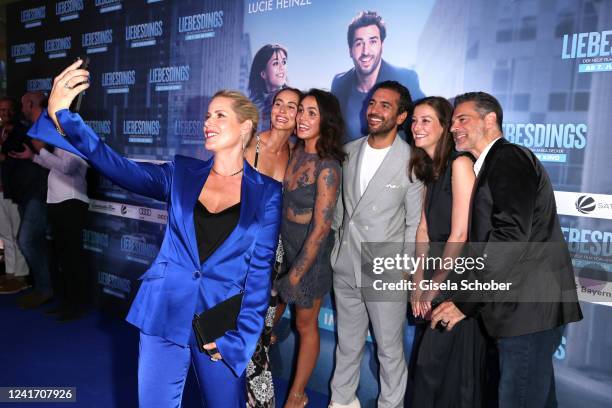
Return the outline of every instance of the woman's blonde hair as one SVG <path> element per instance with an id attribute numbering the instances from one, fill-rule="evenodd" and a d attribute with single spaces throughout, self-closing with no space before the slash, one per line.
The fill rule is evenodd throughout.
<path id="1" fill-rule="evenodd" d="M 245 144 L 249 142 L 250 138 L 255 135 L 258 125 L 259 114 L 256 106 L 244 95 L 238 91 L 230 90 L 220 90 L 214 94 L 213 99 L 217 97 L 224 97 L 232 100 L 232 109 L 237 116 L 239 122 L 242 123 L 247 120 L 252 121 L 252 128 L 248 140 L 244 141 Z"/>

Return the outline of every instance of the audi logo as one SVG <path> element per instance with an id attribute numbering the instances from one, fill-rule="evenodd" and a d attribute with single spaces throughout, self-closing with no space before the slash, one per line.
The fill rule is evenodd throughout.
<path id="1" fill-rule="evenodd" d="M 142 216 L 151 216 L 152 214 L 152 210 L 149 208 L 139 208 L 138 213 Z"/>

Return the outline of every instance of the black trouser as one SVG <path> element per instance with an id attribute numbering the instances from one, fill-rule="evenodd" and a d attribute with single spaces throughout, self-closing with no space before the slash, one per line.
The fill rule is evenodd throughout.
<path id="1" fill-rule="evenodd" d="M 90 291 L 89 284 L 89 272 L 84 260 L 82 244 L 82 236 L 88 214 L 88 204 L 75 198 L 54 204 L 48 204 L 48 215 L 53 234 L 53 240 L 51 246 L 57 267 L 52 270 L 52 280 L 55 294 L 59 302 L 59 306 L 62 311 L 68 313 L 78 313 L 84 311 L 89 302 L 88 300 Z"/>

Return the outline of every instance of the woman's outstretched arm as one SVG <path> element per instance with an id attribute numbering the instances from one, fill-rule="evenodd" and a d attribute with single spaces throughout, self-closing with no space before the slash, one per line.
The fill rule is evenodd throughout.
<path id="1" fill-rule="evenodd" d="M 168 199 L 174 166 L 174 163 L 165 163 L 161 165 L 137 162 L 124 158 L 103 142 L 91 128 L 86 125 L 78 114 L 70 112 L 68 108 L 75 97 L 89 87 L 87 71 L 78 69 L 82 61 L 79 60 L 71 65 L 55 78 L 53 87 L 50 94 L 47 112 L 43 113 L 27 134 L 32 137 L 79 155 L 87 160 L 100 173 L 122 187 L 136 193 L 163 201 Z"/>

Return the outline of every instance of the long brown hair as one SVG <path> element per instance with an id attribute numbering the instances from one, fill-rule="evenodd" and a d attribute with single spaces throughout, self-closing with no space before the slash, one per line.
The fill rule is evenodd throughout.
<path id="1" fill-rule="evenodd" d="M 454 148 L 454 142 L 450 131 L 453 108 L 449 101 L 443 97 L 435 96 L 431 96 L 422 99 L 416 102 L 415 108 L 420 105 L 427 105 L 433 109 L 442 128 L 442 135 L 436 146 L 433 159 L 429 157 L 423 149 L 415 146 L 414 137 L 411 142 L 411 155 L 409 163 L 409 171 L 411 182 L 413 173 L 418 179 L 424 182 L 430 182 L 435 180 L 444 173 L 450 155 Z"/>

